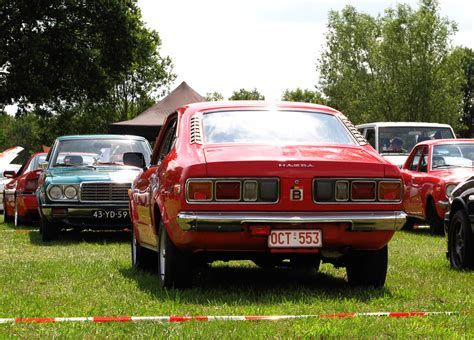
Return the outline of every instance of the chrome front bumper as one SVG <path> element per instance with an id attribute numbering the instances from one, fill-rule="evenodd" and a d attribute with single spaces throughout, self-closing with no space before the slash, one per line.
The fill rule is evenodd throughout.
<path id="1" fill-rule="evenodd" d="M 177 214 L 177 223 L 183 231 L 237 231 L 242 224 L 248 223 L 289 224 L 328 223 L 350 223 L 350 231 L 393 231 L 400 230 L 406 221 L 407 215 L 401 211 L 395 211 L 387 212 L 384 211 L 380 212 L 326 212 L 314 213 L 303 212 L 297 213 L 281 212 L 277 213 L 261 212 L 182 212 Z"/>

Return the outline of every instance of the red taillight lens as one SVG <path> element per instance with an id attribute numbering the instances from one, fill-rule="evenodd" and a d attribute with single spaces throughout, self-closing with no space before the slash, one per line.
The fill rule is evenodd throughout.
<path id="1" fill-rule="evenodd" d="M 225 182 L 216 182 L 216 200 L 240 200 L 241 196 L 241 185 L 240 181 L 227 181 Z"/>
<path id="2" fill-rule="evenodd" d="M 212 200 L 213 187 L 213 183 L 210 181 L 189 181 L 187 187 L 187 196 L 190 201 L 208 201 Z"/>
<path id="3" fill-rule="evenodd" d="M 352 183 L 352 187 L 351 196 L 352 200 L 363 200 L 370 201 L 375 200 L 375 188 L 376 186 L 375 182 L 357 181 L 353 181 Z"/>
<path id="4" fill-rule="evenodd" d="M 25 191 L 31 192 L 36 190 L 38 186 L 38 179 L 27 179 L 25 182 Z"/>
<path id="5" fill-rule="evenodd" d="M 400 201 L 401 199 L 401 183 L 397 182 L 380 182 L 379 185 L 379 200 L 386 201 Z"/>

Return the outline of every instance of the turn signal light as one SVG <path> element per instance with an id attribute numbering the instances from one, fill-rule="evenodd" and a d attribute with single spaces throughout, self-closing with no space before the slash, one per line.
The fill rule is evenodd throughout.
<path id="1" fill-rule="evenodd" d="M 379 200 L 384 201 L 400 201 L 401 197 L 401 183 L 399 182 L 380 182 L 379 185 Z"/>
<path id="2" fill-rule="evenodd" d="M 191 201 L 208 201 L 212 200 L 213 188 L 213 183 L 210 181 L 189 181 L 187 184 L 187 189 L 188 199 Z"/>
<path id="3" fill-rule="evenodd" d="M 376 199 L 375 188 L 376 188 L 376 184 L 375 182 L 363 181 L 353 181 L 352 184 L 352 190 L 351 194 L 352 200 L 358 200 L 371 201 Z"/>

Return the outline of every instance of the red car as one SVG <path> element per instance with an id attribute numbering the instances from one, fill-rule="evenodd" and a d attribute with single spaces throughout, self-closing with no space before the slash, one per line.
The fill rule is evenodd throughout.
<path id="1" fill-rule="evenodd" d="M 7 223 L 13 221 L 16 227 L 32 219 L 37 219 L 38 215 L 38 206 L 35 194 L 38 184 L 39 173 L 41 173 L 40 164 L 45 161 L 47 153 L 34 153 L 20 169 L 16 174 L 14 171 L 5 171 L 4 176 L 12 179 L 11 181 L 5 185 L 4 194 L 4 219 Z"/>
<path id="2" fill-rule="evenodd" d="M 250 259 L 261 267 L 289 266 L 318 268 L 321 260 L 346 267 L 349 284 L 380 287 L 384 285 L 387 268 L 387 244 L 395 232 L 403 226 L 406 216 L 402 209 L 402 182 L 399 168 L 380 157 L 343 114 L 329 107 L 302 103 L 236 102 L 195 103 L 179 109 L 168 117 L 156 141 L 151 164 L 136 179 L 129 193 L 133 226 L 132 249 L 132 265 L 138 268 L 150 267 L 157 258 L 161 286 L 181 288 L 191 286 L 193 265 L 220 260 Z"/>
<path id="3" fill-rule="evenodd" d="M 415 223 L 428 222 L 433 234 L 444 235 L 444 216 L 448 207 L 448 197 L 457 184 L 474 175 L 473 163 L 474 157 L 474 139 L 447 139 L 445 140 L 430 140 L 419 143 L 414 147 L 402 168 L 402 172 L 405 186 L 403 204 L 408 217 L 405 228 L 410 230 Z"/>

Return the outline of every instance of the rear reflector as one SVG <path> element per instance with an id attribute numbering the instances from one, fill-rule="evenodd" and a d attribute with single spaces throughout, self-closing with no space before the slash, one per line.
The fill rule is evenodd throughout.
<path id="1" fill-rule="evenodd" d="M 255 236 L 265 236 L 269 235 L 271 231 L 271 227 L 267 225 L 252 225 L 254 226 L 250 226 L 249 229 L 250 235 Z"/>
<path id="2" fill-rule="evenodd" d="M 187 189 L 188 199 L 191 201 L 208 201 L 212 200 L 213 183 L 210 181 L 189 181 L 187 184 Z"/>
<path id="3" fill-rule="evenodd" d="M 237 201 L 239 201 L 241 196 L 241 189 L 240 185 L 241 185 L 240 181 L 216 181 L 216 200 Z"/>
<path id="4" fill-rule="evenodd" d="M 384 201 L 400 201 L 401 199 L 401 183 L 399 182 L 380 182 L 379 185 L 379 200 Z"/>
<path id="5" fill-rule="evenodd" d="M 376 199 L 375 189 L 376 187 L 376 183 L 371 181 L 353 181 L 352 184 L 352 191 L 351 195 L 352 200 L 357 200 L 372 201 Z"/>

